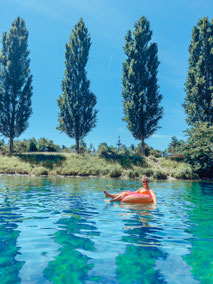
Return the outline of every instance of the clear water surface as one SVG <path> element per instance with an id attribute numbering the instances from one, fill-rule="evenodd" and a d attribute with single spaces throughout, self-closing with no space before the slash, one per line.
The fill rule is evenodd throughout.
<path id="1" fill-rule="evenodd" d="M 130 205 L 118 203 L 106 203 L 103 190 L 113 193 L 123 190 L 136 190 L 142 185 L 137 181 L 125 181 L 106 179 L 63 178 L 13 177 L 0 177 L 0 283 L 72 283 L 113 283 L 133 284 L 140 283 L 190 283 L 213 283 L 213 183 L 208 182 L 164 181 L 151 183 L 151 187 L 155 190 L 158 202 L 157 207 L 150 205 Z"/>

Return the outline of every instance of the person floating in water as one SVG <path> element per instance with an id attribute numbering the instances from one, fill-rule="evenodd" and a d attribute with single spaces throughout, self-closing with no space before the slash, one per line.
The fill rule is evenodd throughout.
<path id="1" fill-rule="evenodd" d="M 142 187 L 138 190 L 133 192 L 131 191 L 124 191 L 117 194 L 111 194 L 106 191 L 104 191 L 106 198 L 111 198 L 110 202 L 119 201 L 126 202 L 130 202 L 136 203 L 142 201 L 144 201 L 141 203 L 152 203 L 156 204 L 157 202 L 156 196 L 153 190 L 149 188 L 149 182 L 147 177 L 146 176 L 142 176 L 142 181 L 143 187 Z"/>

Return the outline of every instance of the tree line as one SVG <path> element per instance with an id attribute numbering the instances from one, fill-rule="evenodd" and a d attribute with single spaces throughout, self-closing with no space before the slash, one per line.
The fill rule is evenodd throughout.
<path id="1" fill-rule="evenodd" d="M 125 37 L 124 51 L 126 58 L 123 64 L 122 89 L 123 119 L 134 138 L 141 141 L 141 153 L 145 155 L 145 140 L 159 129 L 159 122 L 163 115 L 163 107 L 161 106 L 162 96 L 160 92 L 157 77 L 159 64 L 157 43 L 152 42 L 152 32 L 149 21 L 144 16 L 135 23 L 133 31 L 129 30 Z M 13 152 L 13 141 L 27 129 L 29 118 L 32 114 L 32 104 L 31 100 L 33 92 L 28 43 L 28 32 L 24 20 L 19 17 L 13 22 L 10 31 L 3 33 L 0 60 L 0 133 L 5 137 L 9 137 L 10 153 Z M 59 108 L 57 129 L 75 140 L 76 152 L 80 153 L 80 141 L 96 126 L 98 110 L 96 109 L 97 97 L 90 89 L 90 82 L 87 77 L 86 66 L 88 61 L 91 44 L 91 38 L 83 20 L 82 18 L 73 28 L 68 42 L 65 47 L 65 71 L 60 94 L 57 102 Z M 198 129 L 209 132 L 210 156 L 212 156 L 213 98 L 213 22 L 206 17 L 199 20 L 192 30 L 192 36 L 189 48 L 188 73 L 185 85 L 186 96 L 183 104 L 187 117 L 189 127 L 187 131 L 189 143 L 194 143 L 193 138 Z M 188 148 L 189 153 L 193 147 Z"/>
<path id="2" fill-rule="evenodd" d="M 124 119 L 127 123 L 128 127 L 136 139 L 140 139 L 142 143 L 142 152 L 144 155 L 145 147 L 144 140 L 154 133 L 159 128 L 158 122 L 162 115 L 162 108 L 159 104 L 162 98 L 157 81 L 157 70 L 159 63 L 157 55 L 157 44 L 151 42 L 152 33 L 149 22 L 144 16 L 135 25 L 135 32 L 128 31 L 124 51 L 127 56 L 126 60 L 123 64 L 123 88 L 122 92 L 124 111 Z M 28 32 L 26 28 L 24 20 L 19 17 L 12 23 L 12 27 L 8 33 L 4 33 L 2 39 L 2 48 L 0 58 L 0 129 L 2 135 L 9 138 L 10 144 L 10 153 L 13 153 L 13 144 L 14 138 L 19 137 L 28 126 L 28 120 L 32 112 L 31 100 L 32 94 L 32 76 L 30 73 L 30 62 L 28 46 Z M 66 45 L 65 56 L 65 68 L 64 77 L 62 81 L 62 92 L 59 97 L 58 102 L 59 109 L 58 118 L 59 124 L 57 128 L 60 131 L 75 139 L 77 152 L 79 152 L 79 143 L 96 125 L 98 112 L 95 108 L 98 99 L 90 89 L 90 82 L 87 77 L 86 67 L 89 55 L 91 43 L 91 38 L 82 18 L 73 28 L 69 41 Z"/>

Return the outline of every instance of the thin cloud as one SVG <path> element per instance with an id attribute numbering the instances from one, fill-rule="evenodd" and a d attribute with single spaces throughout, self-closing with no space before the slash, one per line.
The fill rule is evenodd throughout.
<path id="1" fill-rule="evenodd" d="M 126 130 L 121 127 L 122 128 L 118 128 L 118 132 L 126 134 L 129 134 Z"/>
<path id="2" fill-rule="evenodd" d="M 110 69 L 113 56 L 113 52 L 114 54 L 113 50 L 110 55 L 108 64 L 106 74 L 106 78 L 108 78 L 109 73 Z"/>
<path id="3" fill-rule="evenodd" d="M 174 136 L 179 140 L 182 140 L 186 139 L 182 136 L 170 134 L 154 134 L 149 138 L 162 139 L 167 139 L 165 140 L 170 139 Z"/>
<path id="4" fill-rule="evenodd" d="M 172 136 L 170 135 L 157 134 L 153 134 L 150 138 L 164 139 L 170 138 Z"/>

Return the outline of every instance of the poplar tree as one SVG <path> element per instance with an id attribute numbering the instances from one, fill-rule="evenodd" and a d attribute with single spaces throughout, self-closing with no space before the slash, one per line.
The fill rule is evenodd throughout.
<path id="1" fill-rule="evenodd" d="M 25 131 L 28 126 L 28 120 L 32 112 L 31 102 L 32 92 L 32 76 L 30 73 L 30 63 L 28 45 L 28 32 L 26 28 L 24 20 L 19 17 L 12 23 L 11 31 L 3 33 L 2 42 L 2 47 L 0 55 L 0 133 L 9 138 L 10 148 L 9 147 L 10 155 L 13 151 L 13 144 L 14 138 L 18 137 Z"/>
<path id="2" fill-rule="evenodd" d="M 76 150 L 79 154 L 79 142 L 88 134 L 90 130 L 96 126 L 97 116 L 97 112 L 94 108 L 97 102 L 96 96 L 90 91 L 90 82 L 87 78 L 87 73 L 85 68 L 88 60 L 90 45 L 91 47 L 91 39 L 87 29 L 82 19 L 74 26 L 74 28 L 70 36 L 69 42 L 66 46 L 65 59 L 65 74 L 62 83 L 62 93 L 59 97 L 58 104 L 60 111 L 58 117 L 59 125 L 57 129 L 66 134 L 71 138 L 74 138 L 76 142 Z"/>
<path id="3" fill-rule="evenodd" d="M 186 95 L 185 100 L 183 105 L 185 109 L 187 116 L 187 120 L 188 124 L 193 126 L 198 122 L 207 122 L 209 126 L 213 126 L 213 19 L 210 23 L 207 17 L 199 20 L 198 24 L 193 28 L 192 33 L 192 38 L 189 47 L 189 61 L 188 74 L 185 86 Z"/>
<path id="4" fill-rule="evenodd" d="M 127 126 L 135 139 L 139 139 L 141 141 L 142 149 L 142 154 L 145 155 L 145 140 L 149 137 L 159 128 L 158 123 L 159 119 L 161 119 L 163 114 L 163 108 L 159 105 L 162 99 L 162 96 L 159 92 L 159 87 L 157 81 L 157 76 L 159 63 L 157 54 L 158 50 L 157 44 L 150 42 L 152 37 L 152 32 L 150 29 L 150 23 L 145 17 L 141 17 L 139 21 L 135 23 L 134 32 L 128 31 L 125 38 L 126 42 L 125 41 L 124 51 L 127 57 L 127 58 L 123 64 L 123 74 L 122 81 L 123 87 L 122 91 L 124 116 L 123 120 L 127 122 Z"/>

